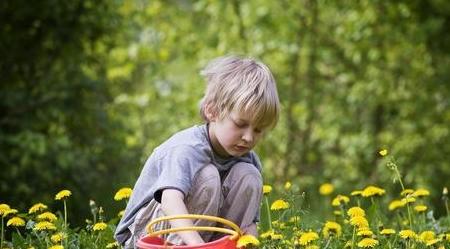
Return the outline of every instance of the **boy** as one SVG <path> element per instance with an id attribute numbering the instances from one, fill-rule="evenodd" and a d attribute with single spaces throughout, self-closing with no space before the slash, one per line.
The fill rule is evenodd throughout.
<path id="1" fill-rule="evenodd" d="M 259 217 L 259 209 L 262 193 L 261 165 L 256 153 L 252 150 L 264 133 L 274 127 L 278 121 L 280 106 L 275 81 L 268 67 L 254 59 L 229 56 L 213 60 L 202 72 L 207 81 L 207 89 L 201 103 L 200 112 L 206 124 L 192 127 L 177 133 L 155 149 L 147 161 L 134 187 L 132 195 L 115 233 L 115 238 L 126 248 L 133 248 L 138 239 L 146 234 L 146 225 L 153 219 L 164 216 L 182 214 L 200 214 L 217 216 L 233 221 L 246 233 L 257 236 L 256 223 Z M 170 234 L 164 238 L 174 244 L 196 245 L 217 239 L 213 233 L 205 232 L 188 231 Z M 190 220 L 180 219 L 159 223 L 156 230 L 190 226 L 215 226 L 212 222 L 201 220 Z"/>

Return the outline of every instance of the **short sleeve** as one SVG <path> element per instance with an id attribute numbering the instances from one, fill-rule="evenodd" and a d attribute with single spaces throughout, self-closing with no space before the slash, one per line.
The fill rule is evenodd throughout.
<path id="1" fill-rule="evenodd" d="M 185 145 L 181 145 L 169 149 L 162 157 L 157 160 L 159 175 L 154 185 L 154 197 L 156 201 L 161 202 L 162 191 L 165 189 L 176 189 L 182 192 L 186 197 L 192 186 L 193 179 L 198 170 L 207 163 L 207 159 L 201 151 L 192 146 Z"/>

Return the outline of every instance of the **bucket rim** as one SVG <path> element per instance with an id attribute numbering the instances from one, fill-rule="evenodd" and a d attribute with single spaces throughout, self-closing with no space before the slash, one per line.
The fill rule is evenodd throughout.
<path id="1" fill-rule="evenodd" d="M 218 245 L 222 243 L 226 240 L 230 240 L 231 235 L 226 235 L 216 240 L 209 242 L 197 245 L 187 246 L 189 245 L 172 245 L 170 246 L 151 244 L 144 242 L 145 238 L 153 237 L 148 235 L 139 239 L 136 244 L 138 248 L 143 249 L 166 249 L 170 248 L 177 249 L 199 249 L 203 247 L 209 246 L 213 246 Z"/>

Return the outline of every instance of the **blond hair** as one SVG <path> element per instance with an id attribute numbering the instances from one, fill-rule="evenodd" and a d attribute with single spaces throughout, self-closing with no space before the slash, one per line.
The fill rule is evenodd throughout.
<path id="1" fill-rule="evenodd" d="M 243 58 L 236 56 L 225 56 L 213 60 L 201 71 L 201 75 L 205 77 L 207 82 L 207 87 L 203 98 L 200 105 L 200 113 L 205 121 L 209 122 L 205 114 L 205 107 L 208 105 L 218 112 L 219 117 L 221 118 L 233 111 L 249 115 L 251 121 L 258 126 L 271 129 L 275 126 L 279 118 L 280 106 L 275 80 L 271 72 L 267 66 L 257 60 L 250 58 Z"/>

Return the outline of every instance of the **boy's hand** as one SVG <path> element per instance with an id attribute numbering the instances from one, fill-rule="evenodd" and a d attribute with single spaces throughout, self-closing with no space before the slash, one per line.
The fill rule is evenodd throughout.
<path id="1" fill-rule="evenodd" d="M 184 202 L 184 196 L 182 192 L 176 189 L 165 189 L 162 193 L 161 204 L 161 208 L 165 215 L 179 215 L 188 214 L 188 211 Z M 195 245 L 205 243 L 197 231 L 186 231 L 184 232 L 179 232 L 177 233 L 181 238 L 186 245 Z M 190 227 L 194 226 L 193 222 L 188 219 L 176 219 L 169 221 L 172 228 L 185 227 Z"/>

